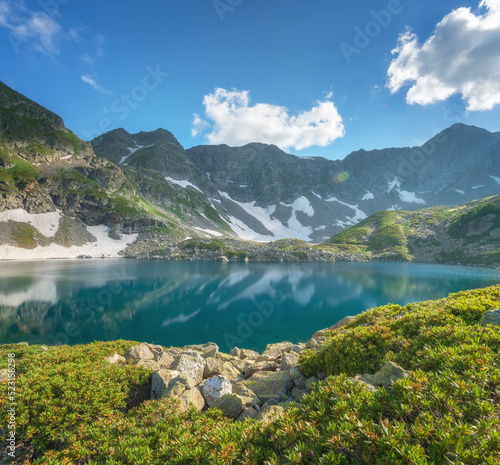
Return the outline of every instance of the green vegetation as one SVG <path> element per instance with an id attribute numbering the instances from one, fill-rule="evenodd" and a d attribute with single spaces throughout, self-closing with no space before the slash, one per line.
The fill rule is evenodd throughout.
<path id="1" fill-rule="evenodd" d="M 0 154 L 1 157 L 4 164 L 9 166 L 13 164 L 13 167 L 6 169 L 0 169 L 0 182 L 6 183 L 8 187 L 17 190 L 15 186 L 20 182 L 30 182 L 38 180 L 38 173 L 35 167 L 33 167 L 30 163 L 15 155 L 7 156 Z"/>
<path id="2" fill-rule="evenodd" d="M 483 237 L 488 235 L 492 227 L 500 228 L 500 198 L 497 197 L 480 200 L 477 205 L 469 211 L 453 221 L 448 231 L 451 237 L 469 240 L 475 240 L 479 236 Z"/>
<path id="3" fill-rule="evenodd" d="M 500 459 L 500 425 L 498 398 L 500 390 L 500 327 L 482 327 L 478 323 L 485 311 L 500 307 L 500 289 L 499 285 L 490 288 L 457 293 L 441 300 L 410 304 L 405 307 L 389 305 L 364 312 L 340 331 L 331 332 L 320 352 L 305 351 L 300 359 L 301 368 L 308 375 L 316 375 L 321 371 L 331 376 L 316 385 L 300 404 L 292 405 L 268 425 L 250 421 L 239 423 L 223 418 L 217 410 L 202 415 L 194 412 L 180 413 L 174 404 L 147 400 L 149 371 L 130 365 L 108 365 L 102 358 L 122 352 L 135 343 L 122 341 L 74 346 L 55 346 L 44 352 L 40 347 L 8 345 L 0 347 L 0 359 L 5 367 L 8 353 L 15 352 L 17 364 L 17 437 L 27 455 L 25 461 L 36 464 L 91 463 L 129 464 L 324 464 L 355 465 L 404 464 L 416 465 L 475 464 L 496 464 Z M 349 376 L 377 371 L 388 359 L 409 370 L 409 376 L 375 392 Z M 0 423 L 6 424 L 6 383 L 0 386 Z"/>
<path id="4" fill-rule="evenodd" d="M 11 233 L 14 244 L 18 247 L 29 249 L 35 248 L 38 244 L 36 239 L 38 232 L 34 227 L 28 224 L 18 223 L 13 228 Z"/>

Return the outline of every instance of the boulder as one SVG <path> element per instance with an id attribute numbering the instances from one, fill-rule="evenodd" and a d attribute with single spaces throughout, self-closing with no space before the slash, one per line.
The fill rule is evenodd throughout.
<path id="1" fill-rule="evenodd" d="M 160 399 L 163 393 L 166 389 L 170 381 L 174 378 L 180 376 L 180 372 L 166 369 L 162 369 L 152 374 L 152 379 L 151 392 L 150 399 Z"/>
<path id="2" fill-rule="evenodd" d="M 305 344 L 301 345 L 297 344 L 294 344 L 292 349 L 294 352 L 299 354 L 304 350 Z"/>
<path id="3" fill-rule="evenodd" d="M 387 387 L 394 383 L 396 380 L 407 377 L 409 376 L 409 372 L 405 370 L 400 366 L 393 362 L 387 362 L 379 371 L 372 375 L 370 374 L 357 375 L 354 379 L 360 381 L 376 386 L 382 386 Z"/>
<path id="4" fill-rule="evenodd" d="M 282 351 L 281 351 L 277 349 L 266 349 L 258 358 L 257 356 L 256 362 L 267 361 L 276 361 L 280 359 L 281 359 L 282 355 Z"/>
<path id="5" fill-rule="evenodd" d="M 179 355 L 175 357 L 174 362 L 172 365 L 172 369 L 176 370 L 183 374 L 192 379 L 195 384 L 197 384 L 202 381 L 203 377 L 204 370 L 205 364 L 205 360 L 197 351 L 188 350 Z"/>
<path id="6" fill-rule="evenodd" d="M 291 392 L 291 394 L 295 401 L 299 402 L 306 393 L 306 391 L 297 387 L 294 387 Z"/>
<path id="7" fill-rule="evenodd" d="M 8 381 L 9 380 L 8 373 L 8 369 L 0 369 L 0 383 L 3 383 Z"/>
<path id="8" fill-rule="evenodd" d="M 284 413 L 284 407 L 277 405 L 269 405 L 262 408 L 262 409 L 254 419 L 261 422 L 265 425 L 276 420 L 278 418 Z"/>
<path id="9" fill-rule="evenodd" d="M 308 340 L 305 346 L 305 349 L 317 349 L 320 344 L 318 342 L 316 338 L 310 338 L 312 339 Z"/>
<path id="10" fill-rule="evenodd" d="M 298 366 L 295 366 L 290 369 L 290 374 L 294 383 L 297 388 L 304 389 L 306 386 L 306 382 L 307 378 L 305 376 L 301 371 Z"/>
<path id="11" fill-rule="evenodd" d="M 229 362 L 230 363 L 231 363 L 240 373 L 245 374 L 246 370 L 251 366 L 251 364 L 239 359 L 237 361 L 236 359 Z"/>
<path id="12" fill-rule="evenodd" d="M 236 421 L 242 422 L 247 420 L 248 419 L 253 419 L 257 417 L 258 413 L 258 411 L 253 407 L 246 407 L 239 415 L 236 419 Z"/>
<path id="13" fill-rule="evenodd" d="M 491 310 L 486 312 L 481 319 L 479 324 L 484 327 L 488 325 L 500 326 L 500 309 L 494 309 L 496 310 Z"/>
<path id="14" fill-rule="evenodd" d="M 245 349 L 241 349 L 240 351 L 240 355 L 239 355 L 242 360 L 248 360 L 246 359 L 254 360 L 258 358 L 260 354 L 258 352 L 251 350 Z"/>
<path id="15" fill-rule="evenodd" d="M 145 368 L 152 371 L 157 371 L 161 369 L 161 367 L 158 362 L 157 362 L 153 360 L 139 360 L 136 364 L 137 366 Z"/>
<path id="16" fill-rule="evenodd" d="M 115 354 L 111 356 L 104 359 L 104 360 L 110 364 L 114 364 L 125 363 L 126 361 L 125 357 L 121 356 L 120 355 L 115 353 Z"/>
<path id="17" fill-rule="evenodd" d="M 169 399 L 178 398 L 186 391 L 195 388 L 192 378 L 181 373 L 180 375 L 170 380 L 167 386 L 163 392 L 161 396 L 162 399 Z"/>
<path id="18" fill-rule="evenodd" d="M 230 351 L 229 355 L 232 355 L 230 356 L 240 358 L 241 349 L 237 348 L 239 347 L 235 347 Z"/>
<path id="19" fill-rule="evenodd" d="M 217 375 L 206 380 L 203 387 L 203 396 L 207 403 L 210 408 L 216 403 L 218 399 L 227 394 L 232 394 L 232 385 L 229 379 L 221 375 Z"/>
<path id="20" fill-rule="evenodd" d="M 44 352 L 49 350 L 49 348 L 47 346 L 43 345 L 41 345 L 40 348 L 43 352 L 44 350 Z"/>
<path id="21" fill-rule="evenodd" d="M 347 325 L 348 324 L 356 318 L 355 316 L 346 316 L 339 321 L 334 325 L 332 326 L 319 331 L 313 334 L 312 338 L 315 339 L 322 337 L 324 337 L 327 333 L 335 330 Z"/>
<path id="22" fill-rule="evenodd" d="M 194 345 L 188 345 L 184 346 L 184 349 L 189 349 L 194 350 L 201 353 L 202 357 L 204 358 L 213 357 L 217 357 L 219 353 L 219 346 L 216 344 L 212 342 L 207 342 L 209 343 Z"/>
<path id="23" fill-rule="evenodd" d="M 229 379 L 233 382 L 238 382 L 246 378 L 245 377 L 237 368 L 235 368 L 230 362 L 226 362 L 222 364 L 222 365 L 219 369 L 217 374 L 223 375 Z"/>
<path id="24" fill-rule="evenodd" d="M 215 404 L 214 404 L 213 408 L 218 409 L 222 411 L 224 415 L 230 418 L 236 419 L 239 415 L 244 409 L 247 403 L 247 399 L 238 395 L 233 393 L 234 394 L 227 394 L 219 398 Z"/>
<path id="25" fill-rule="evenodd" d="M 132 347 L 125 352 L 124 356 L 127 361 L 133 361 L 131 362 L 136 363 L 142 360 L 153 360 L 155 355 L 150 349 L 148 344 L 142 343 Z"/>
<path id="26" fill-rule="evenodd" d="M 224 363 L 220 360 L 212 357 L 208 357 L 210 358 L 207 358 L 205 363 L 203 376 L 205 379 L 210 378 L 218 374 L 223 364 Z"/>
<path id="27" fill-rule="evenodd" d="M 160 354 L 155 356 L 154 359 L 160 366 L 161 369 L 170 369 L 173 364 L 175 360 L 173 356 L 169 353 L 167 352 L 163 352 Z"/>
<path id="28" fill-rule="evenodd" d="M 163 351 L 164 350 L 162 346 L 161 345 L 147 344 L 146 344 L 151 352 L 152 352 L 154 356 L 159 356 Z"/>
<path id="29" fill-rule="evenodd" d="M 258 407 L 262 405 L 262 401 L 258 398 L 256 394 L 245 385 L 244 382 L 233 384 L 232 389 L 232 393 L 236 394 L 242 397 L 247 398 L 250 405 L 254 407 Z"/>
<path id="30" fill-rule="evenodd" d="M 197 412 L 201 412 L 205 405 L 205 401 L 203 397 L 198 389 L 194 388 L 195 389 L 190 389 L 185 391 L 180 395 L 179 400 L 179 407 L 178 407 L 181 412 L 185 412 L 189 410 L 193 405 Z"/>
<path id="31" fill-rule="evenodd" d="M 224 362 L 232 361 L 236 358 L 230 355 L 221 352 L 218 354 L 220 359 Z"/>
<path id="32" fill-rule="evenodd" d="M 276 373 L 267 371 L 255 373 L 252 377 L 248 379 L 245 383 L 248 388 L 255 393 L 256 396 L 264 402 L 271 399 L 285 400 L 288 396 L 288 391 L 294 383 L 289 372 L 280 372 Z"/>
<path id="33" fill-rule="evenodd" d="M 251 377 L 254 373 L 262 371 L 270 371 L 274 372 L 279 366 L 277 362 L 275 361 L 262 361 L 256 363 L 252 365 L 248 365 L 244 373 L 247 378 Z"/>
<path id="34" fill-rule="evenodd" d="M 264 352 L 273 350 L 277 350 L 283 353 L 286 352 L 291 352 L 293 349 L 293 344 L 290 342 L 282 342 L 280 343 L 268 344 L 265 351 Z"/>
<path id="35" fill-rule="evenodd" d="M 279 367 L 281 371 L 287 371 L 292 370 L 290 369 L 298 364 L 299 355 L 295 352 L 291 352 L 287 353 L 283 353 L 282 359 Z"/>
<path id="36" fill-rule="evenodd" d="M 307 378 L 305 382 L 304 388 L 308 391 L 311 391 L 314 385 L 319 382 L 318 378 L 313 376 L 314 377 Z"/>

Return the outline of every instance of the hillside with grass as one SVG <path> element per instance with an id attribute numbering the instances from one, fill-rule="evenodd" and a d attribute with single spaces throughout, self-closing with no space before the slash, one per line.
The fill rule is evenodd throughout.
<path id="1" fill-rule="evenodd" d="M 500 328 L 498 324 L 500 301 L 500 284 L 489 288 L 461 292 L 440 300 L 374 308 L 350 319 L 346 326 L 322 332 L 322 343 L 302 351 L 296 369 L 300 376 L 307 377 L 305 391 L 299 402 L 274 403 L 265 421 L 253 420 L 236 421 L 224 416 L 221 410 L 213 407 L 200 413 L 194 408 L 180 409 L 179 400 L 148 400 L 153 368 L 126 363 L 110 364 L 104 358 L 131 348 L 137 343 L 127 341 L 101 342 L 80 346 L 43 346 L 9 345 L 0 346 L 1 367 L 7 367 L 8 357 L 16 359 L 16 458 L 3 457 L 4 463 L 56 464 L 70 463 L 151 464 L 355 464 L 360 465 L 397 464 L 428 465 L 461 464 L 496 464 L 500 459 L 500 423 L 499 414 L 500 370 Z M 370 379 L 388 362 L 399 364 L 404 374 L 380 385 Z M 7 383 L 0 384 L 0 425 L 7 425 Z M 0 439 L 6 446 L 7 430 L 4 426 Z M 219 354 L 226 361 L 229 355 Z"/>
<path id="2" fill-rule="evenodd" d="M 495 196 L 454 207 L 446 206 L 428 208 L 411 212 L 403 211 L 379 211 L 356 225 L 348 228 L 334 236 L 322 245 L 346 250 L 366 259 L 385 260 L 396 260 L 469 265 L 500 266 L 500 196 Z"/>

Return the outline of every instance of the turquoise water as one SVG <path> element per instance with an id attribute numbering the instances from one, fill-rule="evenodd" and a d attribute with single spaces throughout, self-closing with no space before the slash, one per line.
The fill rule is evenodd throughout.
<path id="1" fill-rule="evenodd" d="M 330 326 L 345 316 L 359 313 L 366 309 L 392 302 L 400 304 L 443 297 L 452 292 L 497 284 L 500 280 L 500 270 L 434 265 L 398 263 L 273 264 L 253 263 L 206 263 L 121 260 L 78 260 L 74 261 L 2 262 L 0 270 L 0 343 L 25 341 L 42 344 L 77 344 L 100 340 L 127 339 L 174 346 L 214 341 L 226 352 L 234 346 L 262 350 L 267 343 L 288 340 L 294 342 L 307 341 L 316 330 Z"/>

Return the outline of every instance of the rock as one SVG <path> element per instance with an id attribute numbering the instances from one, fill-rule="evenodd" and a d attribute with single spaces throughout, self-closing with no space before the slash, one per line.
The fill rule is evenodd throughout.
<path id="1" fill-rule="evenodd" d="M 232 394 L 232 385 L 229 379 L 220 375 L 218 375 L 211 378 L 207 379 L 204 385 L 203 390 L 203 396 L 207 403 L 210 408 L 216 403 L 218 399 L 227 394 Z"/>
<path id="2" fill-rule="evenodd" d="M 234 360 L 234 357 L 228 354 L 222 353 L 223 352 L 219 353 L 219 358 L 224 362 L 226 362 Z"/>
<path id="3" fill-rule="evenodd" d="M 304 386 L 307 391 L 311 391 L 313 387 L 313 385 L 317 383 L 319 381 L 318 378 L 314 377 L 307 378 L 305 382 L 305 386 Z"/>
<path id="4" fill-rule="evenodd" d="M 481 319 L 479 324 L 484 327 L 488 325 L 488 324 L 496 326 L 500 326 L 500 309 L 494 309 L 496 310 L 491 310 L 486 312 Z"/>
<path id="5" fill-rule="evenodd" d="M 332 326 L 319 331 L 313 334 L 312 338 L 315 339 L 325 336 L 327 332 L 330 332 L 347 325 L 348 324 L 356 318 L 355 316 L 346 316 L 334 325 Z"/>
<path id="6" fill-rule="evenodd" d="M 43 345 L 41 345 L 40 348 L 43 352 L 44 350 L 44 352 L 49 350 L 49 348 L 47 346 Z"/>
<path id="7" fill-rule="evenodd" d="M 154 353 L 150 350 L 149 345 L 145 343 L 141 343 L 132 347 L 125 352 L 124 356 L 126 360 L 131 361 L 135 363 L 139 362 L 141 360 L 154 360 Z"/>
<path id="8" fill-rule="evenodd" d="M 256 360 L 256 362 L 267 361 L 276 361 L 282 358 L 282 353 L 280 350 L 276 349 L 266 349 Z"/>
<path id="9" fill-rule="evenodd" d="M 205 405 L 205 401 L 203 397 L 198 389 L 194 388 L 195 389 L 190 389 L 183 392 L 179 398 L 179 409 L 181 412 L 185 412 L 189 410 L 193 405 L 197 412 L 201 412 Z"/>
<path id="10" fill-rule="evenodd" d="M 232 393 L 236 394 L 242 397 L 249 399 L 249 405 L 259 408 L 262 404 L 262 401 L 258 398 L 256 394 L 245 385 L 244 382 L 233 384 L 232 389 Z"/>
<path id="11" fill-rule="evenodd" d="M 251 377 L 254 373 L 262 371 L 269 371 L 274 372 L 279 366 L 277 362 L 275 361 L 260 361 L 262 362 L 258 362 L 253 365 L 248 365 L 248 366 L 244 373 L 247 378 Z"/>
<path id="12" fill-rule="evenodd" d="M 409 376 L 409 372 L 405 370 L 394 362 L 387 362 L 379 371 L 372 375 L 370 374 L 357 375 L 354 379 L 360 381 L 376 386 L 382 386 L 387 387 L 394 383 L 396 380 L 407 377 Z"/>
<path id="13" fill-rule="evenodd" d="M 298 366 L 297 366 L 290 368 L 290 374 L 294 383 L 297 388 L 304 389 L 306 386 L 306 380 L 307 378 L 305 376 L 301 371 Z"/>
<path id="14" fill-rule="evenodd" d="M 316 349 L 319 345 L 319 344 L 316 339 L 312 338 L 309 340 L 308 340 L 305 346 L 306 349 Z"/>
<path id="15" fill-rule="evenodd" d="M 288 396 L 288 391 L 294 383 L 289 372 L 281 372 L 277 373 L 269 372 L 257 372 L 245 382 L 246 386 L 256 394 L 258 398 L 265 402 L 270 399 L 285 400 Z"/>
<path id="16" fill-rule="evenodd" d="M 208 359 L 207 357 L 205 364 L 203 377 L 206 379 L 206 378 L 210 378 L 218 374 L 223 364 L 224 363 L 220 360 L 215 358 L 209 357 Z"/>
<path id="17" fill-rule="evenodd" d="M 162 352 L 161 354 L 155 356 L 154 359 L 160 366 L 161 369 L 170 369 L 174 363 L 175 359 L 170 353 L 166 352 Z"/>
<path id="18" fill-rule="evenodd" d="M 125 363 L 126 361 L 125 357 L 121 356 L 120 355 L 115 353 L 115 354 L 111 356 L 104 359 L 106 361 L 111 364 Z"/>
<path id="19" fill-rule="evenodd" d="M 9 380 L 8 373 L 8 369 L 0 369 L 0 383 L 3 383 L 8 381 Z"/>
<path id="20" fill-rule="evenodd" d="M 176 370 L 183 374 L 192 379 L 195 384 L 197 384 L 202 381 L 203 377 L 204 369 L 205 365 L 205 361 L 199 353 L 195 351 L 189 350 L 174 358 L 174 362 L 172 365 L 172 369 Z"/>
<path id="21" fill-rule="evenodd" d="M 182 374 L 172 379 L 171 379 L 166 388 L 163 392 L 161 396 L 162 399 L 169 399 L 178 398 L 186 391 L 194 388 L 192 382 L 192 378 Z"/>
<path id="22" fill-rule="evenodd" d="M 292 370 L 290 369 L 298 364 L 299 355 L 295 352 L 291 351 L 293 352 L 285 353 L 283 354 L 281 362 L 279 367 L 281 371 L 287 371 Z"/>
<path id="23" fill-rule="evenodd" d="M 229 362 L 226 362 L 222 364 L 222 365 L 219 369 L 217 374 L 223 375 L 229 379 L 233 382 L 238 382 L 245 379 L 245 376 Z"/>
<path id="24" fill-rule="evenodd" d="M 209 343 L 194 345 L 188 345 L 184 346 L 184 349 L 189 349 L 194 350 L 201 353 L 203 358 L 213 357 L 217 357 L 219 353 L 219 346 L 216 344 L 212 342 L 207 342 Z"/>
<path id="25" fill-rule="evenodd" d="M 289 342 L 282 342 L 280 343 L 268 344 L 265 351 L 264 352 L 273 350 L 277 350 L 283 353 L 284 352 L 291 352 L 293 349 L 293 344 Z"/>
<path id="26" fill-rule="evenodd" d="M 304 349 L 305 348 L 300 345 L 296 344 L 294 344 L 292 348 L 292 350 L 296 353 L 300 354 Z"/>
<path id="27" fill-rule="evenodd" d="M 147 344 L 146 344 L 151 352 L 152 352 L 154 356 L 160 356 L 163 351 L 163 347 L 161 345 Z"/>
<path id="28" fill-rule="evenodd" d="M 306 391 L 297 387 L 294 387 L 292 390 L 291 394 L 295 401 L 299 402 L 306 393 Z"/>
<path id="29" fill-rule="evenodd" d="M 361 375 L 359 375 L 355 378 L 348 378 L 348 380 L 355 381 L 363 385 L 365 389 L 371 392 L 375 392 L 379 389 L 377 387 L 364 381 L 361 379 L 360 378 Z"/>
<path id="30" fill-rule="evenodd" d="M 241 349 L 237 348 L 239 347 L 235 347 L 230 351 L 229 355 L 233 356 L 231 357 L 236 357 L 240 358 Z"/>
<path id="31" fill-rule="evenodd" d="M 252 365 L 242 360 L 238 359 L 239 360 L 233 360 L 229 362 L 230 364 L 231 362 L 232 366 L 236 368 L 240 373 L 245 374 L 246 370 L 250 367 L 252 366 Z"/>
<path id="32" fill-rule="evenodd" d="M 275 405 L 271 405 L 263 408 L 255 418 L 256 421 L 260 421 L 265 425 L 276 420 L 278 418 L 284 413 L 284 408 L 281 406 Z"/>
<path id="33" fill-rule="evenodd" d="M 170 381 L 174 378 L 180 376 L 180 372 L 166 369 L 162 369 L 152 374 L 152 382 L 150 399 L 160 399 L 163 393 L 166 389 Z"/>
<path id="34" fill-rule="evenodd" d="M 251 359 L 249 360 L 254 360 L 258 358 L 260 354 L 258 352 L 251 350 L 245 349 L 241 349 L 240 352 L 240 357 L 242 360 Z"/>
<path id="35" fill-rule="evenodd" d="M 230 418 L 236 419 L 239 415 L 244 409 L 247 402 L 246 399 L 236 394 L 226 394 L 218 399 L 212 408 L 218 409 L 222 411 L 224 415 Z"/>
<path id="36" fill-rule="evenodd" d="M 136 365 L 153 371 L 157 371 L 161 369 L 161 367 L 158 362 L 157 362 L 153 360 L 139 360 Z"/>
<path id="37" fill-rule="evenodd" d="M 258 411 L 253 407 L 246 407 L 240 414 L 236 419 L 236 421 L 242 422 L 247 420 L 248 419 L 253 419 L 257 417 L 258 413 Z"/>

